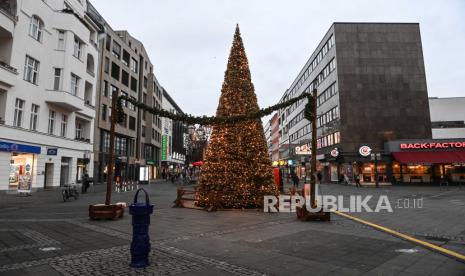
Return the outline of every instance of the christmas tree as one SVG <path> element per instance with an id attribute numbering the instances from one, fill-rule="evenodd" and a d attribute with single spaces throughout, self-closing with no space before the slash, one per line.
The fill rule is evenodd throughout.
<path id="1" fill-rule="evenodd" d="M 274 184 L 270 157 L 267 150 L 267 145 L 261 119 L 254 119 L 235 123 L 214 126 L 199 180 L 196 198 L 198 206 L 214 208 L 255 208 L 263 206 L 263 195 L 277 195 L 277 190 Z M 229 58 L 216 116 L 224 117 L 247 114 L 259 111 L 257 100 L 251 78 L 248 62 L 240 34 L 239 28 L 237 25 Z"/>

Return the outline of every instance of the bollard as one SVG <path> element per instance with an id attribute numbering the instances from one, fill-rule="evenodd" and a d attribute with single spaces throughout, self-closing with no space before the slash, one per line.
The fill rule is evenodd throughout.
<path id="1" fill-rule="evenodd" d="M 130 267 L 140 268 L 147 267 L 149 264 L 148 258 L 151 248 L 149 235 L 148 231 L 150 222 L 150 216 L 153 212 L 154 205 L 150 205 L 148 194 L 143 188 L 137 189 L 134 199 L 134 203 L 129 206 L 129 212 L 132 216 L 133 234 L 131 245 L 131 260 Z M 138 203 L 137 201 L 138 195 L 141 190 L 145 193 L 146 203 Z"/>

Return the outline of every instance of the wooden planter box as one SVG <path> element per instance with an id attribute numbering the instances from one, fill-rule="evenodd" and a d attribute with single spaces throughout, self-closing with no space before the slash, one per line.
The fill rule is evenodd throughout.
<path id="1" fill-rule="evenodd" d="M 112 204 L 108 205 L 102 204 L 95 204 L 93 205 L 89 205 L 89 217 L 91 220 L 102 219 L 115 219 L 122 218 L 124 213 L 124 206 L 119 204 Z"/>
<path id="2" fill-rule="evenodd" d="M 300 207 L 296 207 L 296 211 L 297 217 L 300 221 L 330 221 L 330 212 L 322 212 L 324 211 L 316 212 L 308 212 L 304 205 L 303 209 Z"/>

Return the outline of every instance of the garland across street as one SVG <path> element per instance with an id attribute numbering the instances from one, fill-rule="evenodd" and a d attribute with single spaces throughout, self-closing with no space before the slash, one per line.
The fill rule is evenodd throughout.
<path id="1" fill-rule="evenodd" d="M 153 107 L 147 105 L 127 96 L 120 95 L 117 99 L 117 122 L 120 123 L 124 121 L 124 115 L 123 102 L 128 102 L 139 108 L 149 112 L 149 113 L 170 119 L 176 121 L 184 122 L 188 124 L 215 125 L 234 124 L 257 119 L 268 115 L 276 111 L 287 107 L 306 97 L 308 98 L 308 102 L 305 108 L 306 114 L 310 112 L 310 108 L 308 105 L 314 100 L 312 95 L 309 93 L 303 93 L 299 96 L 278 104 L 265 108 L 261 109 L 257 112 L 232 116 L 223 117 L 213 116 L 193 116 L 189 114 L 175 114 L 166 110 Z M 312 119 L 305 116 L 308 120 Z"/>

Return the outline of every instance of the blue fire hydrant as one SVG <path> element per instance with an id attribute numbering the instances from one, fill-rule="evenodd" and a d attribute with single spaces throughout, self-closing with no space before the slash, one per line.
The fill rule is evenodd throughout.
<path id="1" fill-rule="evenodd" d="M 148 231 L 150 222 L 150 216 L 153 212 L 154 205 L 150 205 L 148 194 L 143 188 L 137 189 L 134 199 L 134 203 L 129 206 L 129 212 L 132 216 L 133 234 L 130 251 L 131 251 L 131 267 L 140 268 L 147 267 L 149 264 L 148 256 L 151 249 L 150 239 Z M 138 195 L 141 190 L 145 193 L 145 203 L 137 203 Z"/>

